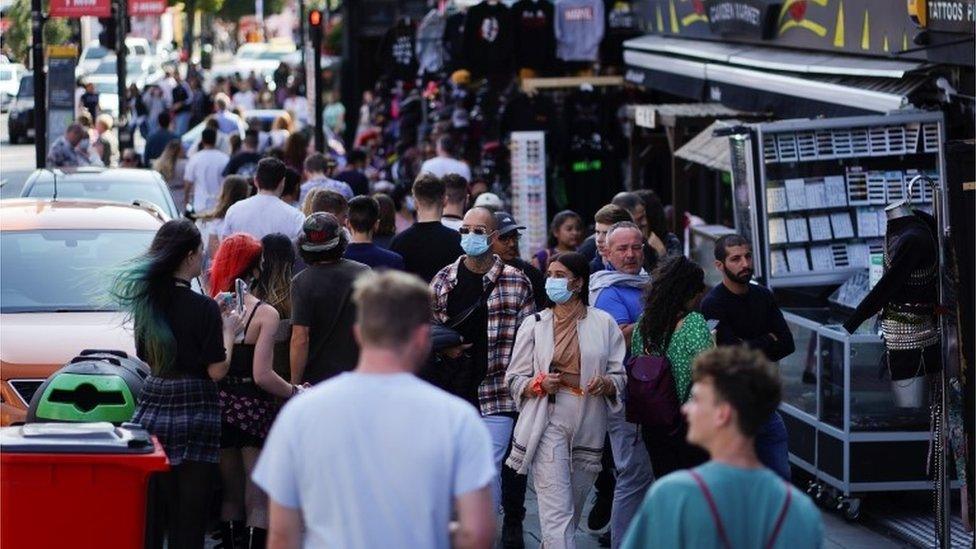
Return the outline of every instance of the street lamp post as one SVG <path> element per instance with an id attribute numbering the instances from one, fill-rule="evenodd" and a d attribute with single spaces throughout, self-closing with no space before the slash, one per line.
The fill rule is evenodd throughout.
<path id="1" fill-rule="evenodd" d="M 43 27 L 45 20 L 42 10 L 42 0 L 32 0 L 31 5 L 32 49 L 34 108 L 35 146 L 35 165 L 39 168 L 46 166 L 46 145 L 47 141 L 46 132 L 46 80 L 44 72 Z"/>

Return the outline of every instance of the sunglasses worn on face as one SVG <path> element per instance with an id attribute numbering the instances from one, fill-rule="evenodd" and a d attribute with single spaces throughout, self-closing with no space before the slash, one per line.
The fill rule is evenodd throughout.
<path id="1" fill-rule="evenodd" d="M 471 233 L 478 235 L 486 235 L 490 233 L 488 229 L 480 227 L 475 227 L 471 228 L 467 227 L 461 227 L 458 231 L 461 235 L 465 235 Z"/>

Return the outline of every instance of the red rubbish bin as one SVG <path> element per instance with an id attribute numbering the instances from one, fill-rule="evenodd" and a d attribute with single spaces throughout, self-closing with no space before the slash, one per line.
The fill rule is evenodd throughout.
<path id="1" fill-rule="evenodd" d="M 144 546 L 148 479 L 151 474 L 168 470 L 168 460 L 158 441 L 136 425 L 124 424 L 120 427 L 100 422 L 96 423 L 37 423 L 0 429 L 0 495 L 3 511 L 0 515 L 0 546 L 7 548 L 105 548 L 136 549 Z"/>

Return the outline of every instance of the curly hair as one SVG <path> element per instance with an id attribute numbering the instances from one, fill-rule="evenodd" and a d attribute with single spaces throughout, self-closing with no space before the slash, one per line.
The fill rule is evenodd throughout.
<path id="1" fill-rule="evenodd" d="M 210 271 L 210 296 L 215 297 L 219 292 L 233 291 L 233 283 L 236 278 L 248 278 L 250 273 L 258 266 L 262 250 L 261 243 L 251 235 L 243 233 L 236 233 L 225 238 L 221 243 L 212 261 Z"/>
<path id="2" fill-rule="evenodd" d="M 662 353 L 666 350 L 678 321 L 690 312 L 686 303 L 705 289 L 704 272 L 700 267 L 684 256 L 676 255 L 662 260 L 651 276 L 651 282 L 647 285 L 643 295 L 645 305 L 639 327 L 640 333 L 647 349 L 659 349 Z"/>

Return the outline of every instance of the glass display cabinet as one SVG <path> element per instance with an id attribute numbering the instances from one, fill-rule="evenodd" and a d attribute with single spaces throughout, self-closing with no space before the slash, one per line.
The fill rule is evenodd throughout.
<path id="1" fill-rule="evenodd" d="M 822 501 L 832 499 L 849 518 L 856 518 L 860 511 L 860 496 L 867 492 L 925 490 L 933 488 L 926 470 L 930 434 L 928 400 L 919 408 L 899 408 L 895 402 L 889 376 L 882 361 L 884 349 L 881 339 L 873 329 L 873 321 L 867 321 L 855 334 L 848 334 L 830 308 L 784 309 L 784 316 L 794 337 L 796 352 L 779 362 L 784 394 L 780 410 L 788 431 L 791 464 L 813 476 L 812 495 Z"/>

